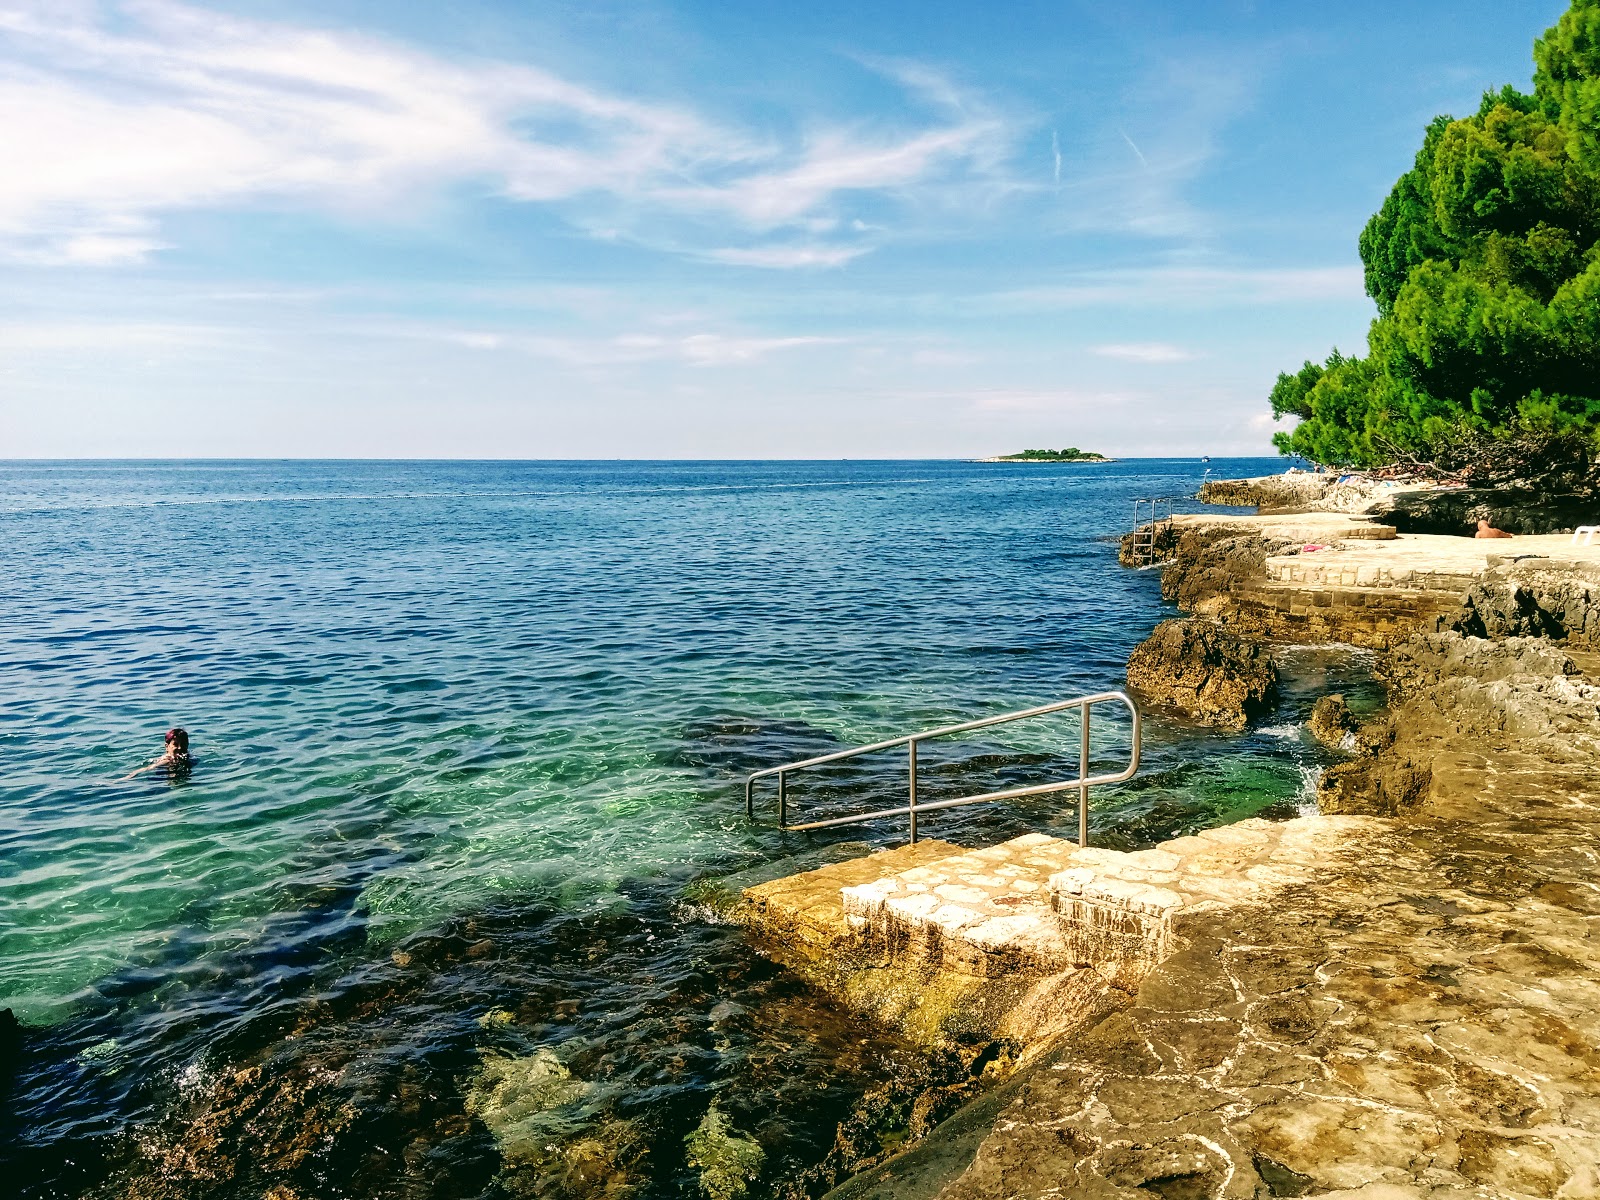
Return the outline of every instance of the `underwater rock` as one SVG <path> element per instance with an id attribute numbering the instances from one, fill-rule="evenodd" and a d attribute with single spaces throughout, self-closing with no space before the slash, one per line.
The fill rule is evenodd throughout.
<path id="1" fill-rule="evenodd" d="M 1195 617 L 1164 621 L 1130 656 L 1127 671 L 1128 685 L 1155 702 L 1169 704 L 1201 723 L 1232 729 L 1242 729 L 1251 718 L 1265 712 L 1277 695 L 1277 671 L 1266 649 L 1213 622 Z"/>
<path id="2" fill-rule="evenodd" d="M 766 1156 L 757 1141 L 738 1134 L 725 1114 L 713 1102 L 699 1126 L 685 1140 L 689 1164 L 699 1169 L 701 1184 L 712 1200 L 738 1200 L 748 1194 L 749 1185 L 758 1177 Z"/>
<path id="3" fill-rule="evenodd" d="M 639 1193 L 640 1164 L 644 1157 L 636 1131 L 623 1122 L 607 1121 L 579 1136 L 553 1141 L 540 1140 L 523 1146 L 517 1157 L 509 1161 L 496 1183 L 505 1193 L 530 1200 L 631 1200 Z"/>
<path id="4" fill-rule="evenodd" d="M 592 1085 L 575 1078 L 550 1047 L 542 1047 L 526 1057 L 488 1055 L 466 1098 L 466 1108 L 487 1126 L 506 1155 L 514 1158 L 522 1146 L 536 1143 L 541 1146 L 547 1141 L 551 1123 L 545 1114 L 586 1097 Z"/>
<path id="5" fill-rule="evenodd" d="M 1348 736 L 1354 733 L 1358 723 L 1354 715 L 1350 710 L 1342 694 L 1336 693 L 1318 698 L 1314 705 L 1307 726 L 1314 737 L 1324 745 L 1334 749 L 1344 748 Z"/>

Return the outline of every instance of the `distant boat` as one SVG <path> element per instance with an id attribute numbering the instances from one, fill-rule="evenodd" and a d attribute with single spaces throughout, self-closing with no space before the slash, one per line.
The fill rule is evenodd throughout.
<path id="1" fill-rule="evenodd" d="M 1212 460 L 1209 455 L 1204 455 L 1201 460 L 1204 463 L 1208 463 Z"/>

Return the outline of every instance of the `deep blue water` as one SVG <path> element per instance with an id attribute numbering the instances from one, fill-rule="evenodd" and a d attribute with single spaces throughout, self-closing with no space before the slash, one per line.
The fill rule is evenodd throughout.
<path id="1" fill-rule="evenodd" d="M 744 980 L 770 1003 L 803 1004 L 719 928 L 684 931 L 671 899 L 698 875 L 731 871 L 816 844 L 745 819 L 739 782 L 745 771 L 841 746 L 1119 686 L 1128 652 L 1165 614 L 1156 573 L 1119 569 L 1115 549 L 1137 496 L 1192 493 L 1205 468 L 1193 461 L 1137 460 L 1105 465 L 926 462 L 608 463 L 0 463 L 0 600 L 8 617 L 0 631 L 0 1002 L 33 1027 L 11 1114 L 37 1194 L 65 1194 L 149 1151 L 139 1134 L 211 1095 L 231 1064 L 257 1062 L 322 1004 L 347 1079 L 374 1045 L 427 1061 L 435 1093 L 470 1075 L 475 1022 L 506 995 L 614 993 L 606 1025 L 518 1020 L 522 1050 L 568 1037 L 633 1046 L 652 1003 L 683 1009 L 695 970 Z M 1344 679 L 1351 663 L 1308 654 L 1292 671 L 1283 714 L 1268 730 L 1230 739 L 1150 719 L 1141 778 L 1094 797 L 1095 837 L 1122 846 L 1293 804 L 1316 757 L 1294 730 L 1325 672 Z M 1073 716 L 924 752 L 924 797 L 1048 780 L 1076 767 Z M 925 817 L 924 833 L 974 844 L 1031 829 L 1076 830 L 1072 795 Z M 382 985 L 408 1016 L 380 1035 L 358 994 L 372 971 L 403 968 L 434 943 L 453 946 L 430 982 Z M 818 813 L 899 795 L 898 758 L 795 794 Z M 190 730 L 197 766 L 188 780 L 117 777 L 157 753 L 171 724 Z M 466 1195 L 492 1186 L 494 1153 L 479 1126 L 449 1152 Z M 683 1070 L 683 1093 L 703 1114 L 722 1060 Z M 1210 463 L 1220 477 L 1270 472 L 1273 459 Z M 1108 717 L 1095 742 L 1108 767 L 1126 738 Z M 886 844 L 905 835 L 889 822 L 837 833 Z M 817 1056 L 835 1035 L 814 1031 L 784 1053 Z M 462 965 L 487 941 L 505 968 Z M 666 1196 L 677 1186 L 665 1166 L 648 1169 Z M 710 1010 L 726 987 L 692 988 Z M 74 1153 L 87 1163 L 82 1179 L 59 1165 Z M 589 946 L 563 967 L 560 946 Z"/>

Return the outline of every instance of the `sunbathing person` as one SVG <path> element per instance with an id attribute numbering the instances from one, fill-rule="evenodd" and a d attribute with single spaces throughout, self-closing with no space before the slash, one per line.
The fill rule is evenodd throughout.
<path id="1" fill-rule="evenodd" d="M 1479 519 L 1477 523 L 1477 530 L 1473 537 L 1480 539 L 1511 538 L 1513 534 L 1494 527 L 1485 519 Z"/>

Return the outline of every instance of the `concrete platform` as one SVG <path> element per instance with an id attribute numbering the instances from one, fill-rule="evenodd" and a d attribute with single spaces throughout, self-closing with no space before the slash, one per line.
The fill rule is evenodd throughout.
<path id="1" fill-rule="evenodd" d="M 1078 848 L 1071 842 L 1032 833 L 986 849 L 963 852 L 843 889 L 842 905 L 859 932 L 882 943 L 892 955 L 987 978 L 1022 970 L 1049 973 L 1075 966 L 1050 904 L 1048 878 L 1070 865 Z"/>
<path id="2" fill-rule="evenodd" d="M 940 1022 L 965 1005 L 967 1024 L 996 1028 L 1007 1020 L 1006 1005 L 1048 1006 L 1039 989 L 1071 990 L 1081 1007 L 1089 979 L 1131 992 L 1154 967 L 1180 948 L 1185 918 L 1229 907 L 1268 904 L 1281 890 L 1305 881 L 1350 832 L 1371 822 L 1367 818 L 1315 816 L 1278 823 L 1253 819 L 1130 853 L 1089 847 L 1035 833 L 983 849 L 967 851 L 944 842 L 923 842 L 748 888 L 740 916 L 766 951 L 861 1008 L 904 1013 L 907 1004 L 877 1005 L 872 992 L 886 981 L 942 994 Z"/>
<path id="3" fill-rule="evenodd" d="M 832 864 L 744 889 L 738 919 L 762 935 L 791 944 L 794 948 L 808 953 L 829 952 L 858 934 L 859 926 L 847 920 L 841 897 L 841 890 L 913 868 L 928 867 L 948 857 L 964 854 L 962 847 L 933 839 Z"/>
<path id="4" fill-rule="evenodd" d="M 1265 562 L 1268 579 L 1276 583 L 1318 587 L 1402 588 L 1462 593 L 1492 568 L 1514 559 L 1530 566 L 1580 563 L 1600 565 L 1600 543 L 1573 546 L 1570 535 L 1521 536 L 1508 539 L 1479 539 L 1425 534 L 1401 534 L 1389 541 L 1341 540 L 1320 551 L 1272 557 Z"/>

